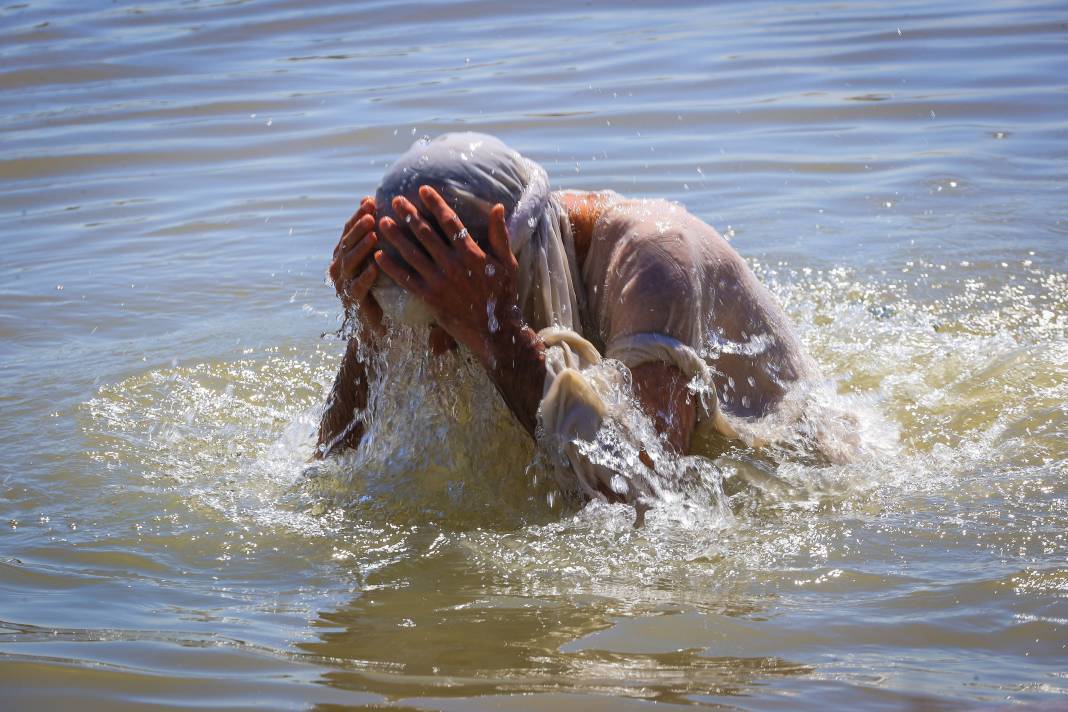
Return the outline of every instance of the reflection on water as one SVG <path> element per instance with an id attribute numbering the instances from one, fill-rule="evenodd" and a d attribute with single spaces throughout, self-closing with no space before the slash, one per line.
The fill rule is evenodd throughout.
<path id="1" fill-rule="evenodd" d="M 338 4 L 154 2 L 89 6 L 30 1 L 0 8 L 0 182 L 0 400 L 6 411 L 0 435 L 0 681 L 8 705 L 83 709 L 190 705 L 294 708 L 385 703 L 431 709 L 614 709 L 649 706 L 970 708 L 1013 701 L 1053 704 L 1067 693 L 1068 253 L 1064 249 L 1064 9 L 1055 4 L 780 5 L 764 3 L 512 7 L 450 3 L 430 7 Z M 546 166 L 555 186 L 678 199 L 729 237 L 781 300 L 833 387 L 800 402 L 820 422 L 851 426 L 862 455 L 850 464 L 763 456 L 721 442 L 710 496 L 656 509 L 639 530 L 627 506 L 548 504 L 551 482 L 477 368 L 457 354 L 435 363 L 416 354 L 397 371 L 372 446 L 339 469 L 307 469 L 316 415 L 339 358 L 337 307 L 322 275 L 340 224 L 412 137 L 464 128 L 496 133 Z"/>

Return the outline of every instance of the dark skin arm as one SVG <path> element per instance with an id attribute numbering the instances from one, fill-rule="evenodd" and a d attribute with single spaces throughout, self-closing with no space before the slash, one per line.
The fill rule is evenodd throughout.
<path id="1" fill-rule="evenodd" d="M 359 444 L 364 432 L 364 424 L 354 416 L 366 407 L 368 395 L 368 373 L 366 365 L 359 355 L 358 350 L 359 346 L 356 339 L 351 339 L 348 343 L 337 375 L 320 422 L 316 449 L 313 458 L 320 459 L 340 449 L 355 448 Z"/>
<path id="2" fill-rule="evenodd" d="M 315 458 L 321 458 L 340 448 L 355 447 L 363 435 L 364 425 L 356 419 L 356 414 L 367 406 L 369 369 L 360 353 L 361 347 L 370 348 L 383 330 L 381 309 L 370 294 L 370 289 L 378 275 L 378 267 L 370 258 L 377 244 L 377 235 L 375 231 L 375 206 L 372 198 L 365 197 L 356 213 L 347 222 L 334 252 L 328 273 L 349 317 L 359 314 L 360 334 L 350 339 L 320 422 Z"/>
<path id="3" fill-rule="evenodd" d="M 663 362 L 648 362 L 631 368 L 633 386 L 640 408 L 653 422 L 654 427 L 666 440 L 676 453 L 684 454 L 690 452 L 690 444 L 697 420 L 697 402 L 687 387 L 688 379 L 677 367 Z M 648 466 L 652 464 L 647 457 L 642 457 Z"/>

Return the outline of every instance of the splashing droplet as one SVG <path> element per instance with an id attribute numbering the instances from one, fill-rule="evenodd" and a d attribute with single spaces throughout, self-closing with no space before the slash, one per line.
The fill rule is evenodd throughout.
<path id="1" fill-rule="evenodd" d="M 486 308 L 488 320 L 488 328 L 490 333 L 495 335 L 499 330 L 499 323 L 495 314 L 496 302 L 496 298 L 489 298 Z"/>

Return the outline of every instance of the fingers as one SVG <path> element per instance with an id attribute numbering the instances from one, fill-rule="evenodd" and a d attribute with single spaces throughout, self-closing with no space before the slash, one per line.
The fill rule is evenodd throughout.
<path id="1" fill-rule="evenodd" d="M 333 251 L 333 255 L 336 257 L 350 247 L 354 240 L 358 240 L 359 236 L 345 240 L 351 235 L 354 228 L 361 219 L 370 214 L 372 220 L 371 227 L 374 225 L 373 221 L 376 210 L 374 199 L 369 196 L 365 196 L 362 200 L 358 209 L 346 222 L 343 228 L 341 237 L 338 242 Z"/>
<path id="2" fill-rule="evenodd" d="M 493 257 L 503 264 L 515 264 L 515 258 L 511 251 L 505 216 L 505 210 L 503 204 L 497 204 L 491 209 L 489 224 L 488 245 Z"/>
<path id="3" fill-rule="evenodd" d="M 377 235 L 373 232 L 368 232 L 350 249 L 345 252 L 342 258 L 341 265 L 341 276 L 345 279 L 350 279 L 370 256 L 377 245 Z"/>
<path id="4" fill-rule="evenodd" d="M 393 206 L 400 219 L 404 220 L 408 227 L 436 263 L 443 265 L 449 258 L 449 248 L 441 238 L 426 221 L 422 219 L 414 205 L 404 197 L 398 197 L 393 200 Z M 455 223 L 460 224 L 457 218 Z"/>
<path id="5" fill-rule="evenodd" d="M 446 235 L 450 237 L 456 252 L 466 254 L 479 260 L 483 260 L 486 256 L 484 252 L 466 229 L 456 214 L 436 190 L 429 186 L 420 186 L 419 192 L 421 200 L 434 217 L 436 221 Z"/>
<path id="6" fill-rule="evenodd" d="M 464 230 L 464 226 L 457 215 L 448 205 L 438 192 L 429 186 L 422 186 L 419 190 L 420 197 L 424 205 L 430 212 L 445 235 L 451 237 L 460 233 Z"/>
<path id="7" fill-rule="evenodd" d="M 364 270 L 354 279 L 349 282 L 345 290 L 345 294 L 355 302 L 360 303 L 366 298 L 379 274 L 379 266 L 374 262 L 370 262 Z"/>
<path id="8" fill-rule="evenodd" d="M 395 221 L 389 218 L 383 218 L 380 224 L 381 231 L 386 240 L 399 252 L 401 256 L 415 272 L 425 278 L 430 278 L 438 272 L 434 264 L 420 248 L 411 237 L 403 232 Z M 383 270 L 389 275 L 393 276 L 384 263 L 379 260 L 379 255 L 386 257 L 388 263 L 399 264 L 397 260 L 379 251 L 375 256 Z"/>
<path id="9" fill-rule="evenodd" d="M 361 216 L 343 236 L 339 242 L 337 252 L 342 253 L 351 249 L 366 235 L 374 230 L 375 224 L 375 218 L 373 213 Z"/>
<path id="10" fill-rule="evenodd" d="M 373 197 L 369 196 L 365 196 L 361 201 L 357 211 L 349 219 L 343 228 L 342 235 L 349 232 L 354 224 L 362 217 L 368 214 L 375 215 L 375 205 Z"/>
<path id="11" fill-rule="evenodd" d="M 348 280 L 352 278 L 360 267 L 360 263 L 370 255 L 377 243 L 377 235 L 373 232 L 374 220 L 373 215 L 365 215 L 353 225 L 352 229 L 344 236 L 335 249 L 332 261 L 329 266 L 328 274 L 339 294 L 342 292 L 342 285 Z"/>
<path id="12" fill-rule="evenodd" d="M 382 272 L 403 288 L 421 297 L 425 292 L 424 283 L 418 275 L 404 264 L 379 249 L 374 255 L 375 262 Z"/>

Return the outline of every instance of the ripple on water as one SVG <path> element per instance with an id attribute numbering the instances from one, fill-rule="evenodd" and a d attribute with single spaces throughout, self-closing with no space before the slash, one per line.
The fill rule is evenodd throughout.
<path id="1" fill-rule="evenodd" d="M 790 675 L 811 675 L 818 654 L 840 641 L 885 652 L 820 663 L 822 673 L 857 682 L 891 650 L 925 659 L 931 651 L 913 646 L 919 639 L 984 657 L 1063 655 L 1063 570 L 1036 565 L 1068 550 L 1064 476 L 1068 351 L 1063 316 L 1068 282 L 1035 269 L 1025 284 L 973 290 L 966 275 L 947 278 L 945 299 L 930 299 L 931 285 L 921 280 L 880 282 L 845 270 L 776 270 L 757 266 L 785 304 L 826 374 L 838 400 L 824 401 L 829 413 L 859 413 L 865 447 L 855 461 L 841 464 L 771 457 L 729 447 L 715 463 L 727 492 L 704 501 L 682 500 L 649 512 L 644 528 L 634 529 L 631 508 L 594 503 L 578 511 L 546 505 L 550 477 L 537 478 L 531 450 L 513 447 L 525 438 L 472 363 L 457 355 L 439 363 L 416 357 L 390 377 L 397 399 L 384 403 L 367 452 L 305 478 L 318 405 L 333 374 L 333 347 L 160 368 L 103 388 L 86 406 L 85 433 L 97 461 L 172 487 L 242 528 L 284 529 L 329 546 L 334 564 L 350 569 L 363 592 L 327 619 L 348 632 L 301 646 L 307 655 L 353 655 L 383 665 L 412 665 L 415 644 L 399 632 L 408 629 L 433 650 L 444 650 L 464 626 L 528 626 L 499 636 L 519 641 L 511 659 L 518 670 L 551 640 L 560 649 L 545 658 L 558 684 L 565 669 L 573 689 L 605 684 L 606 676 L 630 674 L 670 688 L 679 677 L 741 683 L 749 666 Z M 374 648 L 364 618 L 383 621 L 395 612 L 390 654 Z M 459 688 L 472 692 L 485 663 L 452 665 Z M 574 622 L 569 635 L 537 623 L 546 614 Z M 498 683 L 533 690 L 539 683 L 497 671 Z M 385 691 L 411 678 L 390 673 L 369 687 Z M 849 622 L 833 617 L 834 600 L 854 611 Z M 427 626 L 442 628 L 440 641 L 427 644 Z M 504 654 L 488 640 L 480 649 L 488 657 Z M 430 595 L 437 603 L 426 609 L 412 595 Z M 411 351 L 412 343 L 398 337 L 395 347 Z M 617 679 L 614 692 L 635 694 Z M 236 546 L 230 555 L 255 555 Z"/>

